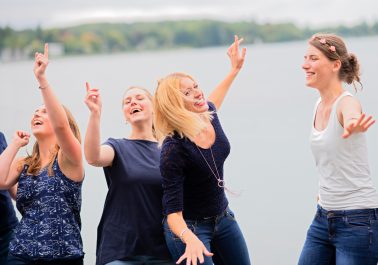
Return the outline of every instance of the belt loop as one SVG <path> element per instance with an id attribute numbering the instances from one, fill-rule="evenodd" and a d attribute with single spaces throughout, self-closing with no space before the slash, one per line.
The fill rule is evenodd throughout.
<path id="1" fill-rule="evenodd" d="M 378 208 L 375 208 L 374 210 L 375 216 L 375 220 L 378 220 Z"/>

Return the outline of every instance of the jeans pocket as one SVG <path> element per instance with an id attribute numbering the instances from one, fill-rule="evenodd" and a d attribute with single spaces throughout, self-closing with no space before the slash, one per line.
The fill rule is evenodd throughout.
<path id="1" fill-rule="evenodd" d="M 356 228 L 360 228 L 369 227 L 371 226 L 371 220 L 370 216 L 348 216 L 346 219 L 346 223 L 348 227 Z"/>

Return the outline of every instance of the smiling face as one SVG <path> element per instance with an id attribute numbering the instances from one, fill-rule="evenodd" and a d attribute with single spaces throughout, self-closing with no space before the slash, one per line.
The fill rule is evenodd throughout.
<path id="1" fill-rule="evenodd" d="M 37 109 L 34 113 L 31 122 L 31 127 L 33 135 L 37 138 L 41 136 L 54 135 L 54 132 L 50 122 L 48 114 L 44 105 L 43 105 Z"/>
<path id="2" fill-rule="evenodd" d="M 145 121 L 152 122 L 153 114 L 152 101 L 150 97 L 147 92 L 140 88 L 130 88 L 125 94 L 123 100 L 123 110 L 126 120 L 132 124 Z"/>
<path id="3" fill-rule="evenodd" d="M 338 72 L 340 68 L 339 61 L 332 61 L 327 58 L 320 50 L 311 45 L 309 45 L 306 53 L 304 57 L 304 62 L 302 68 L 306 74 L 306 85 L 315 88 L 319 88 L 326 87 L 334 78 L 338 78 Z"/>
<path id="4" fill-rule="evenodd" d="M 180 90 L 183 96 L 184 104 L 186 109 L 192 112 L 198 113 L 202 113 L 208 110 L 210 108 L 209 107 L 202 91 L 198 86 L 198 85 L 195 81 L 188 77 L 183 77 L 180 81 Z"/>

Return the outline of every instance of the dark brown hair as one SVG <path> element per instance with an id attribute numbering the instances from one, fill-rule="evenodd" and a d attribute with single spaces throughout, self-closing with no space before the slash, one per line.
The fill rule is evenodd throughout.
<path id="1" fill-rule="evenodd" d="M 353 84 L 357 91 L 355 82 L 359 83 L 362 89 L 362 84 L 360 81 L 360 66 L 356 56 L 352 53 L 348 53 L 346 46 L 342 38 L 334 34 L 320 33 L 315 33 L 312 37 L 308 43 L 313 46 L 322 52 L 329 60 L 333 61 L 340 60 L 341 64 L 341 67 L 339 71 L 339 76 L 340 80 L 345 82 L 348 84 Z"/>

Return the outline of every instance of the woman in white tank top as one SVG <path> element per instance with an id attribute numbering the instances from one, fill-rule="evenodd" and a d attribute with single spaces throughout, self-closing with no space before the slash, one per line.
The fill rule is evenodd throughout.
<path id="1" fill-rule="evenodd" d="M 313 221 L 307 233 L 307 237 L 299 261 L 299 265 L 318 265 L 322 264 L 353 265 L 376 265 L 378 261 L 378 194 L 372 183 L 368 161 L 366 140 L 364 134 L 375 121 L 371 116 L 367 116 L 363 113 L 359 101 L 343 88 L 343 82 L 350 84 L 360 83 L 359 70 L 359 64 L 355 55 L 348 53 L 345 44 L 341 38 L 332 34 L 315 34 L 309 41 L 309 45 L 304 58 L 304 63 L 302 67 L 306 73 L 306 85 L 317 89 L 320 95 L 319 100 L 315 104 L 310 138 L 311 146 L 319 176 L 319 197 L 317 211 Z"/>

